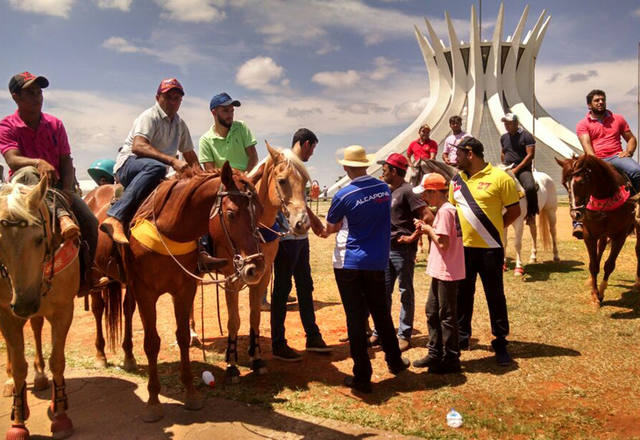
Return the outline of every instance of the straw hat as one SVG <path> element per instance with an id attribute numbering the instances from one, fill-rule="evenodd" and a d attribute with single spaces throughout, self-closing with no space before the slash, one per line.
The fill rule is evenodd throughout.
<path id="1" fill-rule="evenodd" d="M 375 154 L 367 154 L 363 146 L 357 145 L 352 145 L 347 147 L 344 151 L 344 159 L 338 161 L 341 165 L 352 167 L 368 167 L 374 163 Z"/>

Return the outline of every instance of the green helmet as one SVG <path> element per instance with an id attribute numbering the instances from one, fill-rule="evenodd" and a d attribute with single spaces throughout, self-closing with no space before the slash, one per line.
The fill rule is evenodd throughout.
<path id="1" fill-rule="evenodd" d="M 102 178 L 113 184 L 115 181 L 113 170 L 115 165 L 115 161 L 111 159 L 98 159 L 93 162 L 88 170 L 88 173 L 93 180 L 99 185 Z"/>

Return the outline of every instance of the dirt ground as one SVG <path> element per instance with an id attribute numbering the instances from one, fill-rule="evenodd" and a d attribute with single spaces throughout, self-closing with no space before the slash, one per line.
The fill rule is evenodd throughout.
<path id="1" fill-rule="evenodd" d="M 134 318 L 134 347 L 140 368 L 136 374 L 126 373 L 116 366 L 123 359 L 120 351 L 108 354 L 111 365 L 107 370 L 93 368 L 94 317 L 83 309 L 83 300 L 77 300 L 75 316 L 67 346 L 67 374 L 70 393 L 70 415 L 77 429 L 77 438 L 185 438 L 330 438 L 399 437 L 403 435 L 439 438 L 640 438 L 640 353 L 637 342 L 640 332 L 640 303 L 637 292 L 632 289 L 636 261 L 631 252 L 635 239 L 630 239 L 620 257 L 602 308 L 598 309 L 589 304 L 584 244 L 570 237 L 570 222 L 567 207 L 560 207 L 558 225 L 561 263 L 552 263 L 550 252 L 539 251 L 539 263 L 527 265 L 525 277 L 514 278 L 512 270 L 505 273 L 505 285 L 512 329 L 510 350 L 516 362 L 508 368 L 496 367 L 490 346 L 491 336 L 487 311 L 480 283 L 476 296 L 472 349 L 462 353 L 463 374 L 435 376 L 414 368 L 397 378 L 387 372 L 382 351 L 372 349 L 374 393 L 367 397 L 356 396 L 341 384 L 345 375 L 352 372 L 347 343 L 338 342 L 346 333 L 344 314 L 331 269 L 332 241 L 311 237 L 312 267 L 317 322 L 327 343 L 335 349 L 328 355 L 304 353 L 305 337 L 295 302 L 289 305 L 286 323 L 288 343 L 305 355 L 301 363 L 285 363 L 271 358 L 269 312 L 262 312 L 261 345 L 270 372 L 260 377 L 250 373 L 247 351 L 248 339 L 248 299 L 245 291 L 240 293 L 241 325 L 239 344 L 241 379 L 239 385 L 224 385 L 224 352 L 226 345 L 226 311 L 222 291 L 220 301 L 224 335 L 220 335 L 217 320 L 215 287 L 205 286 L 203 295 L 198 291 L 195 306 L 198 332 L 202 334 L 200 314 L 204 314 L 204 352 L 196 347 L 191 350 L 192 368 L 201 390 L 209 396 L 204 410 L 189 413 L 180 406 L 182 387 L 178 379 L 179 354 L 174 335 L 175 327 L 169 295 L 165 295 L 158 304 L 162 345 L 159 363 L 166 417 L 157 424 L 143 424 L 141 415 L 146 395 L 145 357 L 142 347 L 143 334 L 138 314 Z M 412 361 L 425 354 L 426 328 L 424 309 L 429 278 L 424 274 L 426 254 L 419 253 L 415 272 L 416 304 L 414 337 L 407 355 Z M 29 428 L 33 434 L 48 435 L 49 423 L 45 415 L 47 393 L 29 394 L 32 412 Z M 452 406 L 466 418 L 462 428 L 455 430 L 446 426 L 445 415 Z M 214 388 L 206 388 L 198 378 L 204 369 L 210 369 L 218 380 Z M 8 426 L 11 399 L 2 399 L 0 410 Z M 392 316 L 397 323 L 400 304 L 395 292 Z M 527 260 L 530 242 L 527 238 L 522 258 Z M 26 352 L 31 356 L 31 338 Z"/>

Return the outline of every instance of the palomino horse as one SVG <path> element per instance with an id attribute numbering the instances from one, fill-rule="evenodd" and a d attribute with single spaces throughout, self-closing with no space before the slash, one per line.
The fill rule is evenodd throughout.
<path id="1" fill-rule="evenodd" d="M 197 278 L 194 274 L 197 264 L 196 240 L 208 232 L 214 237 L 217 246 L 231 256 L 230 269 L 234 277 L 248 284 L 257 283 L 264 271 L 264 260 L 260 252 L 256 221 L 262 214 L 262 208 L 251 182 L 240 173 L 234 173 L 226 162 L 219 174 L 202 173 L 190 179 L 164 181 L 153 191 L 138 210 L 132 223 L 137 225 L 152 224 L 159 233 L 159 244 L 151 244 L 133 232 L 126 253 L 125 269 L 128 288 L 132 291 L 137 304 L 144 330 L 144 348 L 148 361 L 148 383 L 149 399 L 142 419 L 147 422 L 158 421 L 164 414 L 158 398 L 160 387 L 157 365 L 160 340 L 156 327 L 156 303 L 160 296 L 168 291 L 172 296 L 177 329 L 176 338 L 180 350 L 181 370 L 180 376 L 185 389 L 185 408 L 195 410 L 202 408 L 204 401 L 193 385 L 189 354 L 189 317 L 197 286 Z M 179 252 L 173 251 L 174 246 L 183 249 Z"/>
<path id="2" fill-rule="evenodd" d="M 548 250 L 551 243 L 553 255 L 553 261 L 559 261 L 556 229 L 557 193 L 555 185 L 549 175 L 545 173 L 537 171 L 533 171 L 533 177 L 538 187 L 537 196 L 538 200 L 540 231 L 542 235 L 543 249 Z M 514 271 L 514 276 L 522 276 L 524 273 L 521 256 L 523 232 L 527 211 L 527 205 L 526 198 L 520 198 L 520 206 L 521 214 L 514 222 L 516 264 Z M 535 222 L 530 222 L 529 227 L 532 239 L 532 247 L 529 262 L 534 264 L 537 260 L 537 235 L 538 229 Z M 520 183 L 511 170 L 512 166 L 507 166 L 501 163 L 499 167 L 509 174 L 514 181 L 519 192 L 523 194 L 524 190 Z M 505 260 L 506 263 L 507 233 L 506 228 L 504 236 Z"/>
<path id="3" fill-rule="evenodd" d="M 305 188 L 306 182 L 311 180 L 303 163 L 291 150 L 278 151 L 266 143 L 269 154 L 264 164 L 252 175 L 259 179 L 256 185 L 259 199 L 265 209 L 259 220 L 260 226 L 270 228 L 274 225 L 278 211 L 282 211 L 290 226 L 290 231 L 285 232 L 301 235 L 306 233 L 311 225 L 306 211 Z M 263 375 L 266 371 L 266 364 L 262 358 L 259 344 L 260 310 L 262 298 L 267 289 L 273 263 L 278 249 L 279 237 L 276 233 L 276 239 L 262 243 L 260 248 L 265 260 L 265 271 L 258 283 L 249 286 L 250 314 L 250 329 L 249 354 L 253 371 Z M 237 367 L 237 337 L 240 324 L 238 301 L 238 294 L 243 284 L 236 282 L 227 284 L 225 291 L 228 314 L 228 343 L 226 353 L 226 380 L 231 383 L 238 382 L 240 373 Z M 229 257 L 225 250 L 221 249 L 217 256 Z M 222 271 L 227 277 L 229 272 Z"/>
<path id="4" fill-rule="evenodd" d="M 637 260 L 636 273 L 636 287 L 640 282 L 640 229 L 635 213 L 635 199 L 629 197 L 625 178 L 615 170 L 612 165 L 592 155 L 581 156 L 563 160 L 555 159 L 562 168 L 562 179 L 569 195 L 572 217 L 583 222 L 584 240 L 589 256 L 589 266 L 592 301 L 598 305 L 602 304 L 609 277 L 615 267 L 616 259 L 621 250 L 628 235 L 635 230 L 636 238 L 635 252 Z M 598 288 L 597 280 L 600 262 L 608 241 L 611 245 L 609 254 L 604 266 L 604 277 Z"/>
<path id="5" fill-rule="evenodd" d="M 100 368 L 104 368 L 108 365 L 105 352 L 105 339 L 103 333 L 102 319 L 103 315 L 113 321 L 107 325 L 107 341 L 112 352 L 120 335 L 121 315 L 124 315 L 124 333 L 122 341 L 122 348 L 125 355 L 122 367 L 127 371 L 134 371 L 137 365 L 133 354 L 132 333 L 132 317 L 135 310 L 135 301 L 131 292 L 127 289 L 123 303 L 121 295 L 122 285 L 126 284 L 120 253 L 114 248 L 111 240 L 103 231 L 98 230 L 99 237 L 96 255 L 96 264 L 109 279 L 108 284 L 100 290 L 91 292 L 91 310 L 94 316 L 96 325 L 96 337 L 95 341 L 96 353 L 95 365 Z M 122 191 L 122 186 L 117 184 L 103 185 L 96 187 L 83 198 L 100 223 L 105 219 L 112 200 Z"/>
<path id="6" fill-rule="evenodd" d="M 14 385 L 13 391 L 12 426 L 7 433 L 6 439 L 22 439 L 30 437 L 24 422 L 29 418 L 26 389 L 27 364 L 24 353 L 23 328 L 28 318 L 43 317 L 50 323 L 52 330 L 52 348 L 49 364 L 53 377 L 52 401 L 49 409 L 52 419 L 51 430 L 55 439 L 66 438 L 72 434 L 73 426 L 66 413 L 68 407 L 64 378 L 65 360 L 64 351 L 67 334 L 73 318 L 74 298 L 78 290 L 80 279 L 80 268 L 75 243 L 68 242 L 60 247 L 62 241 L 54 232 L 54 221 L 44 202 L 48 184 L 45 176 L 35 187 L 28 187 L 18 184 L 5 184 L 0 189 L 0 274 L 4 280 L 0 289 L 0 329 L 6 341 L 11 373 Z M 41 319 L 34 329 L 38 334 L 42 326 Z M 68 258 L 60 256 L 57 250 L 63 251 Z"/>

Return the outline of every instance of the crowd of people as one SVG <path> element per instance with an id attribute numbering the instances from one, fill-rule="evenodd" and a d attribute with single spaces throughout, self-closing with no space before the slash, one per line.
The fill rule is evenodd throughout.
<path id="1" fill-rule="evenodd" d="M 426 271 L 432 279 L 425 307 L 429 334 L 427 355 L 413 362 L 415 368 L 428 368 L 431 373 L 441 374 L 461 372 L 460 351 L 470 348 L 476 279 L 480 275 L 489 311 L 496 363 L 504 367 L 512 362 L 508 349 L 509 321 L 503 283 L 504 229 L 521 215 L 517 187 L 508 174 L 485 161 L 483 142 L 462 131 L 462 118 L 453 115 L 449 120 L 451 134 L 443 142 L 442 161 L 460 170 L 449 183 L 441 174 L 427 174 L 415 188 L 405 180 L 409 167 L 416 167 L 420 161 L 437 159 L 438 143 L 431 139 L 429 125 L 420 126 L 419 137 L 409 145 L 406 154 L 392 153 L 382 161 L 382 181 L 366 173 L 375 160 L 359 145 L 348 146 L 340 163 L 351 181 L 334 195 L 324 223 L 308 209 L 312 231 L 322 239 L 336 233 L 333 263 L 335 279 L 345 312 L 354 373 L 344 383 L 358 392 L 371 392 L 372 369 L 367 348 L 380 344 L 390 372 L 397 375 L 411 366 L 402 353 L 412 347 L 415 308 L 414 275 L 418 239 L 423 235 L 431 242 Z M 234 119 L 234 109 L 242 104 L 225 93 L 215 94 L 208 105 L 213 119 L 212 127 L 200 137 L 197 154 L 187 125 L 178 114 L 185 90 L 176 78 L 162 79 L 155 93 L 155 104 L 138 115 L 115 160 L 105 159 L 93 163 L 89 174 L 101 184 L 118 182 L 124 186 L 123 194 L 109 209 L 107 218 L 99 227 L 117 243 L 128 244 L 126 226 L 140 204 L 165 177 L 169 168 L 188 178 L 199 170 L 214 171 L 228 161 L 232 168 L 248 173 L 259 163 L 255 139 L 246 123 Z M 46 201 L 58 220 L 61 233 L 66 240 L 81 237 L 88 250 L 81 290 L 91 289 L 97 282 L 90 268 L 97 242 L 98 221 L 73 189 L 75 179 L 72 155 L 64 126 L 58 118 L 42 112 L 43 89 L 49 86 L 47 78 L 24 72 L 10 78 L 9 90 L 18 110 L 0 121 L 0 149 L 9 167 L 9 179 L 33 185 L 46 175 L 55 191 Z M 288 345 L 285 335 L 286 304 L 294 283 L 308 351 L 328 352 L 332 349 L 325 343 L 315 318 L 308 235 L 281 238 L 274 264 L 274 278 L 270 309 L 273 358 L 296 362 L 303 357 Z M 576 129 L 585 153 L 599 156 L 629 176 L 633 189 L 640 190 L 640 165 L 631 158 L 638 144 L 623 117 L 607 110 L 605 92 L 596 89 L 587 95 L 588 112 Z M 519 125 L 518 116 L 509 112 L 502 118 L 506 133 L 500 138 L 502 162 L 509 165 L 526 192 L 528 222 L 538 213 L 533 167 L 536 139 Z M 302 127 L 293 136 L 290 149 L 303 162 L 309 161 L 319 140 L 311 130 Z M 204 268 L 217 263 L 205 236 L 200 258 Z M 391 303 L 397 280 L 401 305 L 397 327 L 391 315 Z M 575 221 L 574 235 L 581 237 L 581 224 Z M 285 216 L 279 216 L 280 227 L 287 229 Z M 374 331 L 369 333 L 369 316 L 373 319 Z M 621 137 L 628 143 L 623 151 Z"/>

